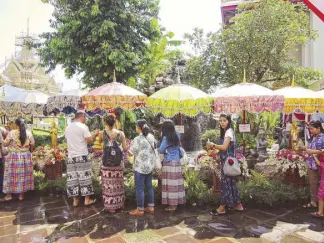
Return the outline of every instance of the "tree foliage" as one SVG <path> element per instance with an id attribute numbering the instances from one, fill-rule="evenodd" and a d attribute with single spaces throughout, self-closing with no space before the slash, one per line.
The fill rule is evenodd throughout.
<path id="1" fill-rule="evenodd" d="M 151 85 L 155 83 L 157 77 L 165 75 L 172 67 L 181 54 L 180 50 L 175 50 L 168 47 L 172 46 L 177 45 L 178 41 L 172 41 L 174 34 L 171 32 L 165 33 L 167 34 L 162 35 L 160 39 L 156 39 L 151 41 L 148 47 L 148 51 L 143 62 L 139 67 L 139 72 L 138 77 L 143 80 L 144 80 L 146 85 Z"/>
<path id="2" fill-rule="evenodd" d="M 238 13 L 232 20 L 232 24 L 224 28 L 217 33 L 208 34 L 205 40 L 201 41 L 201 31 L 197 30 L 191 35 L 186 36 L 194 45 L 203 47 L 199 56 L 190 60 L 192 66 L 188 65 L 185 73 L 192 76 L 192 82 L 198 86 L 204 83 L 204 90 L 208 89 L 212 85 L 222 84 L 229 85 L 241 82 L 244 70 L 246 71 L 248 81 L 274 88 L 278 88 L 288 84 L 293 76 L 295 76 L 295 81 L 298 85 L 305 86 L 312 80 L 316 80 L 321 78 L 323 74 L 310 68 L 303 68 L 297 61 L 293 53 L 298 50 L 310 40 L 315 39 L 317 35 L 316 31 L 312 29 L 309 23 L 309 13 L 303 5 L 299 4 L 293 4 L 288 1 L 274 0 L 261 0 L 257 3 L 248 3 L 240 5 L 238 9 Z M 210 82 L 208 88 L 208 80 L 212 80 Z M 202 46 L 198 43 L 203 42 Z"/>
<path id="3" fill-rule="evenodd" d="M 41 0 L 54 6 L 54 10 L 53 17 L 50 23 L 54 31 L 42 35 L 44 41 L 40 50 L 41 61 L 48 66 L 49 70 L 53 70 L 57 65 L 61 64 L 65 70 L 66 76 L 70 77 L 78 73 L 83 74 L 83 83 L 90 87 L 96 87 L 113 80 L 113 71 L 115 68 L 118 80 L 125 81 L 137 73 L 138 65 L 141 65 L 148 51 L 148 47 L 147 43 L 161 38 L 161 31 L 157 20 L 158 14 L 158 0 L 75 0 L 71 1 L 67 0 Z"/>

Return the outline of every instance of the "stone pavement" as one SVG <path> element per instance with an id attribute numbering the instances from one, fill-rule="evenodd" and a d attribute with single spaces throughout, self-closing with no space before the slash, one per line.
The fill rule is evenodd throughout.
<path id="1" fill-rule="evenodd" d="M 179 242 L 190 243 L 231 243 L 235 242 L 248 243 L 261 243 L 276 242 L 291 243 L 324 242 L 324 219 L 314 219 L 309 216 L 310 211 L 302 209 L 282 208 L 266 210 L 247 209 L 244 213 L 230 212 L 225 216 L 212 216 L 208 213 L 211 208 L 199 209 L 192 207 L 180 208 L 178 212 L 172 214 L 164 212 L 162 207 L 158 207 L 155 215 L 146 215 L 138 218 L 129 216 L 126 210 L 115 215 L 104 213 L 102 203 L 98 203 L 94 206 L 88 207 L 81 206 L 77 208 L 71 207 L 71 201 L 64 197 L 42 197 L 29 195 L 24 202 L 14 201 L 7 203 L 0 202 L 0 243 L 34 243 L 71 242 L 84 243 L 90 242 L 107 243 L 122 243 L 129 242 L 134 243 L 138 242 L 175 243 Z"/>

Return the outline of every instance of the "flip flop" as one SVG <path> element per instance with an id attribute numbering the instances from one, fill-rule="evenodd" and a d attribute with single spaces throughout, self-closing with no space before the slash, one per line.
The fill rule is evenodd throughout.
<path id="1" fill-rule="evenodd" d="M 177 208 L 173 209 L 172 209 L 169 207 L 168 207 L 164 209 L 165 211 L 170 212 L 175 212 Z"/>
<path id="2" fill-rule="evenodd" d="M 96 199 L 94 199 L 91 203 L 87 204 L 84 205 L 87 207 L 94 205 L 96 203 Z"/>
<path id="3" fill-rule="evenodd" d="M 319 213 L 317 212 L 313 213 L 311 213 L 312 217 L 317 218 L 324 218 L 324 215 L 319 215 Z"/>
<path id="4" fill-rule="evenodd" d="M 222 212 L 218 212 L 217 209 L 210 212 L 210 214 L 214 216 L 221 216 L 226 214 L 226 211 Z"/>
<path id="5" fill-rule="evenodd" d="M 317 208 L 317 204 L 315 207 L 313 204 L 309 203 L 302 206 L 304 207 L 302 208 L 309 209 Z"/>

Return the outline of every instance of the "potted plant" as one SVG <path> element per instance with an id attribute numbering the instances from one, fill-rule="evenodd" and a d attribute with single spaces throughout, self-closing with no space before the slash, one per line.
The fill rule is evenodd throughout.
<path id="1" fill-rule="evenodd" d="M 292 151 L 288 149 L 284 149 L 277 152 L 276 157 L 278 162 L 277 165 L 277 171 L 280 172 L 284 173 L 284 182 L 298 186 L 304 186 L 305 184 L 305 177 L 307 173 L 307 167 L 305 162 L 306 158 L 306 157 L 303 153 Z"/>

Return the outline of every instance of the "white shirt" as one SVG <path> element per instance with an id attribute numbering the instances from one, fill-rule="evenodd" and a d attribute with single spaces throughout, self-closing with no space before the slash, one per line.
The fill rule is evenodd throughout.
<path id="1" fill-rule="evenodd" d="M 231 138 L 231 141 L 235 141 L 235 139 L 234 132 L 232 128 L 229 128 L 225 133 L 224 138 L 229 137 Z"/>
<path id="2" fill-rule="evenodd" d="M 70 124 L 69 124 L 65 131 L 65 137 L 67 141 L 68 149 L 68 156 L 69 158 L 73 158 L 88 155 L 88 151 L 86 139 L 92 136 L 91 135 L 91 134 L 88 127 L 84 124 L 79 122 L 74 122 Z"/>

